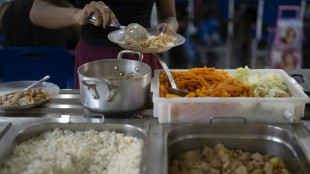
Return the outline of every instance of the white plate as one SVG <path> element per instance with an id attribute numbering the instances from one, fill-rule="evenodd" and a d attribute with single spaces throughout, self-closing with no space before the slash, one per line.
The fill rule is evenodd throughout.
<path id="1" fill-rule="evenodd" d="M 182 36 L 178 34 L 172 37 L 176 38 L 174 42 L 174 45 L 169 47 L 156 48 L 152 48 L 140 47 L 130 46 L 126 44 L 124 39 L 126 34 L 126 29 L 120 29 L 110 32 L 108 35 L 109 40 L 117 44 L 123 48 L 128 50 L 135 51 L 143 53 L 159 53 L 167 51 L 176 46 L 178 46 L 184 43 L 185 42 L 185 38 Z M 156 30 L 147 28 L 148 29 L 146 29 L 149 35 L 154 36 L 157 34 Z"/>
<path id="2" fill-rule="evenodd" d="M 6 106 L 0 105 L 0 109 L 25 109 L 34 107 L 46 102 L 47 101 L 58 94 L 60 89 L 59 88 L 58 86 L 52 83 L 46 82 L 42 82 L 42 83 L 35 86 L 32 88 L 41 87 L 42 91 L 48 91 L 48 97 L 45 99 L 40 101 L 33 104 L 22 105 L 14 106 Z M 36 81 L 16 81 L 12 82 L 0 83 L 0 96 L 13 92 L 21 91 L 27 87 L 28 86 L 35 82 Z"/>

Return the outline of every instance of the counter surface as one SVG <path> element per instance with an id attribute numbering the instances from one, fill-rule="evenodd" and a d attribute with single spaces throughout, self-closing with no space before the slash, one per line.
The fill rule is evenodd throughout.
<path id="1" fill-rule="evenodd" d="M 78 114 L 93 114 L 98 112 L 88 109 L 83 106 L 80 100 L 79 90 L 69 90 L 60 90 L 59 94 L 55 97 L 43 104 L 36 107 L 27 109 L 19 110 L 0 110 L 0 115 L 7 117 L 21 117 L 19 116 L 28 117 L 55 117 L 63 115 Z M 152 108 L 145 108 L 140 110 L 130 112 L 122 113 L 103 113 L 104 117 L 121 118 L 137 118 L 148 117 L 152 117 L 153 113 Z"/>

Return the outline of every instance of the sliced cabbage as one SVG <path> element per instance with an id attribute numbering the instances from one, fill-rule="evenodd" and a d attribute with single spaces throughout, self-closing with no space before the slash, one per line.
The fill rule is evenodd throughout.
<path id="1" fill-rule="evenodd" d="M 249 76 L 249 72 L 250 68 L 249 70 L 248 66 L 246 66 L 243 68 L 241 67 L 236 69 L 236 72 L 235 77 L 241 81 L 242 82 L 246 84 L 249 84 L 249 80 L 248 82 Z"/>
<path id="2" fill-rule="evenodd" d="M 235 77 L 239 79 L 241 81 L 246 84 L 248 84 L 253 88 L 254 96 L 255 97 L 290 97 L 289 93 L 288 88 L 285 84 L 284 80 L 282 76 L 278 74 L 270 73 L 263 75 L 262 75 L 258 72 L 251 74 L 249 72 L 250 69 L 246 66 L 245 68 L 237 68 Z"/>

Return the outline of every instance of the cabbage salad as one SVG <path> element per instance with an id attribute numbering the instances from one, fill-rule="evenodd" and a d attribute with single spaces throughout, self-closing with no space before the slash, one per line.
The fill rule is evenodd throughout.
<path id="1" fill-rule="evenodd" d="M 263 75 L 262 75 L 258 72 L 256 72 L 252 74 L 249 73 L 250 69 L 246 66 L 243 68 L 237 68 L 236 71 L 235 77 L 241 81 L 246 84 L 249 84 L 253 89 L 254 97 L 290 97 L 289 93 L 288 88 L 285 84 L 283 77 L 279 74 L 270 73 Z"/>

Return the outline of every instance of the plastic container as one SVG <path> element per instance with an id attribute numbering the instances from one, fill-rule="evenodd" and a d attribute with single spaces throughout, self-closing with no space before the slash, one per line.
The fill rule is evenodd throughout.
<path id="1" fill-rule="evenodd" d="M 246 98 L 238 97 L 218 97 L 174 98 L 169 98 L 159 97 L 159 74 L 161 70 L 156 70 L 151 85 L 151 91 L 153 92 L 154 114 L 153 112 L 154 117 L 158 117 L 159 123 L 209 123 L 215 120 L 234 120 L 234 121 L 239 119 L 247 123 L 288 123 L 299 122 L 302 117 L 304 116 L 305 104 L 310 102 L 309 97 L 304 92 L 301 86 L 291 77 L 284 71 L 280 69 L 252 69 L 249 73 L 259 72 L 263 75 L 269 73 L 279 74 L 284 78 L 285 82 L 289 89 L 291 97 L 289 98 L 260 98 L 250 97 Z M 234 74 L 235 70 L 224 69 L 230 75 Z M 174 69 L 170 71 L 183 71 Z"/>

